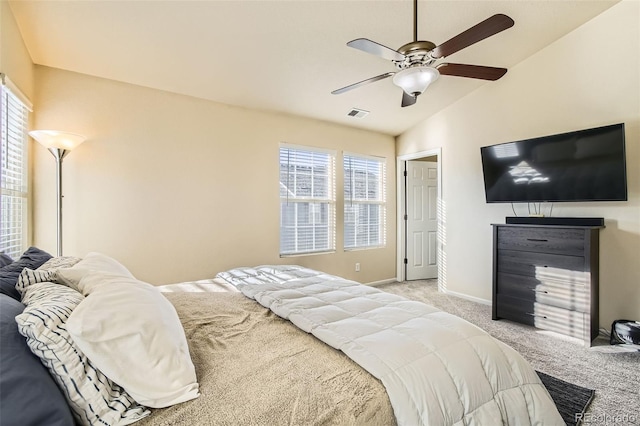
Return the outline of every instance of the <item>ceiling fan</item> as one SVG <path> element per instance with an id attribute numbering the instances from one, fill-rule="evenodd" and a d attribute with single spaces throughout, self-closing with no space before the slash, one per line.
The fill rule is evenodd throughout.
<path id="1" fill-rule="evenodd" d="M 495 81 L 500 78 L 506 73 L 508 69 L 484 66 L 450 63 L 436 63 L 441 59 L 467 47 L 513 26 L 514 22 L 511 18 L 503 14 L 496 14 L 443 43 L 438 46 L 429 41 L 417 41 L 417 0 L 414 0 L 413 29 L 414 40 L 400 47 L 397 51 L 365 38 L 360 38 L 348 42 L 347 46 L 372 54 L 391 61 L 399 71 L 386 73 L 334 90 L 331 94 L 340 94 L 373 82 L 379 81 L 393 76 L 393 83 L 403 89 L 403 93 L 401 106 L 406 107 L 415 104 L 418 96 L 424 92 L 429 85 L 441 75 L 447 75 Z"/>

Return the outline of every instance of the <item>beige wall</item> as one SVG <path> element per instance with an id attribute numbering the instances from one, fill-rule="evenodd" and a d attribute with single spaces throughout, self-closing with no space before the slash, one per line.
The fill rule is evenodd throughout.
<path id="1" fill-rule="evenodd" d="M 12 81 L 28 98 L 33 99 L 34 87 L 34 67 L 29 54 L 25 46 L 21 35 L 10 7 L 6 0 L 0 0 L 0 72 L 4 73 L 9 76 Z"/>
<path id="2" fill-rule="evenodd" d="M 640 54 L 640 3 L 636 1 L 623 1 L 573 32 L 514 67 L 498 82 L 490 83 L 402 135 L 396 141 L 399 156 L 442 146 L 443 196 L 446 228 L 444 246 L 446 265 L 446 288 L 451 291 L 487 300 L 491 298 L 492 233 L 490 223 L 504 223 L 505 216 L 513 216 L 510 204 L 485 204 L 479 147 L 493 144 L 622 122 L 626 125 L 627 172 L 629 202 L 556 203 L 553 208 L 553 216 L 605 217 L 607 226 L 601 233 L 600 264 L 600 326 L 608 328 L 615 318 L 640 319 Z"/>
<path id="3" fill-rule="evenodd" d="M 157 284 L 213 277 L 218 272 L 232 267 L 279 263 L 296 263 L 363 282 L 371 282 L 393 278 L 395 274 L 395 142 L 393 137 L 302 118 L 242 109 L 193 98 L 50 68 L 37 66 L 36 71 L 37 90 L 35 101 L 37 128 L 54 128 L 88 135 L 88 140 L 67 156 L 63 166 L 64 204 L 64 254 L 81 256 L 90 251 L 104 252 L 120 260 L 139 278 Z M 337 252 L 333 254 L 279 259 L 279 146 L 283 142 L 337 150 Z M 346 252 L 342 251 L 342 173 L 340 168 L 342 151 L 386 157 L 388 174 L 387 248 Z M 55 251 L 55 203 L 54 160 L 43 148 L 35 150 L 35 245 Z M 354 272 L 356 262 L 361 263 L 361 272 Z"/>

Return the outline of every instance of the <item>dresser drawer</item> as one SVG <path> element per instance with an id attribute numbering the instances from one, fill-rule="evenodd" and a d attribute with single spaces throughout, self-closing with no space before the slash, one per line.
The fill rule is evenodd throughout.
<path id="1" fill-rule="evenodd" d="M 557 282 L 549 281 L 542 282 L 534 277 L 529 277 L 505 273 L 500 273 L 498 276 L 499 285 L 496 291 L 498 295 L 521 299 L 533 303 L 540 303 L 552 306 L 583 312 L 589 312 L 590 306 L 590 290 L 588 286 L 564 281 Z"/>
<path id="2" fill-rule="evenodd" d="M 583 340 L 589 335 L 588 315 L 582 312 L 574 311 L 550 306 L 539 303 L 534 304 L 534 326 L 538 328 L 555 332 Z"/>
<path id="3" fill-rule="evenodd" d="M 534 318 L 532 314 L 535 302 L 532 300 L 498 294 L 496 295 L 497 303 L 495 310 L 498 318 L 502 318 L 533 326 L 534 324 Z"/>
<path id="4" fill-rule="evenodd" d="M 577 338 L 583 339 L 588 328 L 587 321 L 589 316 L 582 312 L 546 305 L 542 303 L 526 301 L 522 299 L 498 295 L 497 299 L 498 301 L 497 314 L 498 318 L 502 318 L 529 325 L 542 329 L 551 331 Z"/>
<path id="5" fill-rule="evenodd" d="M 535 252 L 563 254 L 568 255 L 583 256 L 585 245 L 585 231 L 580 229 L 560 228 L 556 229 L 550 228 L 516 227 L 498 227 L 498 249 L 504 249 Z"/>
<path id="6" fill-rule="evenodd" d="M 548 279 L 577 281 L 584 281 L 588 275 L 584 257 L 521 251 L 501 249 L 497 253 L 497 264 L 498 272 L 504 272 L 528 276 L 541 277 Z"/>

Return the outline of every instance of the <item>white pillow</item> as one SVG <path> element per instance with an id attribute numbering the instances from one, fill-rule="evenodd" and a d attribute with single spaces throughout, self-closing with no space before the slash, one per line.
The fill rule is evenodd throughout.
<path id="1" fill-rule="evenodd" d="M 65 396 L 79 425 L 128 425 L 148 415 L 149 411 L 142 407 L 120 386 L 108 379 L 74 343 L 67 330 L 66 322 L 71 312 L 85 300 L 81 294 L 74 290 L 58 284 L 45 282 L 33 284 L 25 288 L 22 301 L 27 306 L 22 313 L 16 317 L 19 332 L 27 338 L 27 343 L 31 350 L 48 369 Z"/>
<path id="2" fill-rule="evenodd" d="M 92 271 L 102 272 L 112 274 L 133 278 L 133 276 L 127 268 L 116 260 L 103 254 L 95 252 L 90 252 L 80 262 L 76 263 L 73 267 L 64 269 L 58 269 L 57 274 L 57 282 L 61 283 L 81 292 L 85 296 L 91 293 L 91 288 L 80 288 L 80 283 L 83 277 L 88 273 Z"/>
<path id="3" fill-rule="evenodd" d="M 67 327 L 75 343 L 107 377 L 119 384 L 140 404 L 156 408 L 166 407 L 199 397 L 199 388 L 185 335 L 175 308 L 154 286 L 123 275 L 88 272 L 81 280 L 79 287 L 92 289 L 88 297 L 74 311 L 68 320 Z"/>

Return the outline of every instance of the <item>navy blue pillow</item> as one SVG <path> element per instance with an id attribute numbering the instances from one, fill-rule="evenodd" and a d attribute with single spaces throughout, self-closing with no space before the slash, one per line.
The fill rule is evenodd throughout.
<path id="1" fill-rule="evenodd" d="M 24 268 L 36 269 L 53 257 L 48 253 L 35 247 L 31 247 L 26 251 L 24 252 L 20 259 L 1 268 L 0 269 L 0 293 L 10 296 L 16 300 L 20 301 L 21 299 L 19 292 L 14 288 L 21 273 Z"/>
<path id="2" fill-rule="evenodd" d="M 0 268 L 12 263 L 13 261 L 13 259 L 9 256 L 4 253 L 0 253 Z"/>
<path id="3" fill-rule="evenodd" d="M 25 308 L 23 304 L 3 294 L 0 294 L 0 345 L 2 352 L 0 360 L 0 425 L 13 425 L 36 426 L 44 425 L 53 426 L 69 426 L 74 424 L 73 418 L 64 396 L 47 370 L 37 357 L 30 351 L 25 337 L 20 334 L 15 319 Z"/>

